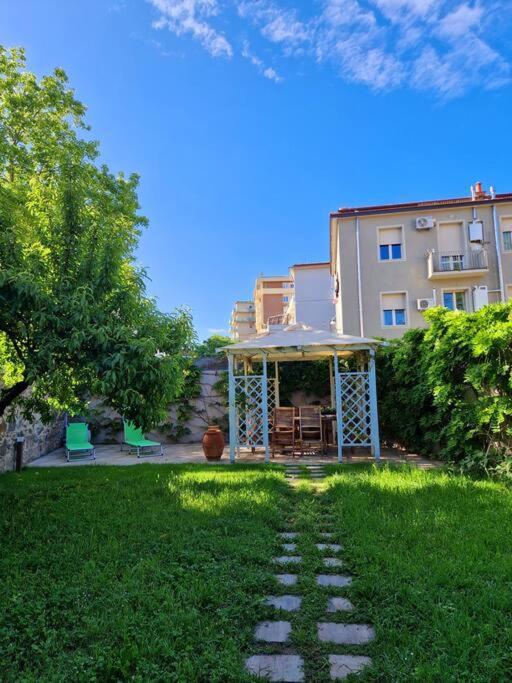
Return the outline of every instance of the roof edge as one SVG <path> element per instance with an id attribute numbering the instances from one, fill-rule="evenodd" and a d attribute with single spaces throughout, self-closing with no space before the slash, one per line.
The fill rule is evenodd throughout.
<path id="1" fill-rule="evenodd" d="M 389 213 L 395 213 L 411 211 L 418 209 L 439 209 L 464 206 L 484 206 L 499 203 L 512 202 L 512 193 L 505 193 L 501 194 L 497 194 L 495 198 L 489 197 L 474 200 L 470 197 L 465 197 L 437 200 L 432 200 L 391 204 L 365 206 L 342 209 L 330 213 L 330 218 L 339 218 L 350 217 L 360 215 L 367 215 Z"/>

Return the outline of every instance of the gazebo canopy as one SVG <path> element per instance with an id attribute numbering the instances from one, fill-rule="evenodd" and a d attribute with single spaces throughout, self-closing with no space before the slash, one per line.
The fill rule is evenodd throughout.
<path id="1" fill-rule="evenodd" d="M 229 354 L 250 359 L 261 359 L 264 354 L 269 361 L 306 360 L 315 360 L 333 356 L 335 351 L 339 357 L 350 355 L 356 351 L 375 349 L 381 342 L 374 339 L 341 334 L 331 331 L 315 329 L 301 323 L 298 323 L 276 329 L 271 327 L 269 331 L 254 335 L 250 339 L 224 347 L 225 351 Z"/>

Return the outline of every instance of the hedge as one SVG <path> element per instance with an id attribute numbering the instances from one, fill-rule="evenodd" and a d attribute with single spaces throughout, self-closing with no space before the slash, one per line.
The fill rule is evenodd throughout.
<path id="1" fill-rule="evenodd" d="M 467 469 L 476 468 L 510 467 L 512 451 L 512 304 L 488 305 L 475 313 L 454 312 L 438 307 L 424 313 L 430 327 L 408 330 L 401 339 L 392 341 L 380 349 L 377 362 L 380 423 L 382 439 L 386 442 L 400 445 L 421 454 L 461 463 Z"/>

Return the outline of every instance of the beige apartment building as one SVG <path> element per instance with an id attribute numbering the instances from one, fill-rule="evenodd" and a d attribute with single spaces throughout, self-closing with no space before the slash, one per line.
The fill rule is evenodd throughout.
<path id="1" fill-rule="evenodd" d="M 255 318 L 256 332 L 260 333 L 266 330 L 269 323 L 279 323 L 283 321 L 283 316 L 287 307 L 290 302 L 294 287 L 294 284 L 291 276 L 261 276 L 256 279 L 254 291 Z"/>
<path id="2" fill-rule="evenodd" d="M 255 317 L 255 309 L 254 302 L 246 300 L 244 301 L 236 301 L 231 314 L 230 323 L 230 332 L 231 338 L 237 341 L 242 341 L 248 338 L 256 332 Z"/>
<path id="3" fill-rule="evenodd" d="M 346 334 L 376 337 L 397 337 L 410 327 L 419 327 L 427 325 L 421 312 L 438 304 L 456 310 L 474 311 L 491 302 L 512 299 L 512 194 L 496 194 L 492 188 L 487 193 L 478 182 L 471 190 L 471 196 L 448 199 L 352 208 L 341 208 L 330 215 L 331 272 L 333 276 L 337 330 Z"/>
<path id="4" fill-rule="evenodd" d="M 289 269 L 294 285 L 290 299 L 285 311 L 285 324 L 292 324 L 296 322 L 301 322 L 316 329 L 330 330 L 335 316 L 335 310 L 333 302 L 333 280 L 331 275 L 329 262 L 312 262 L 295 264 Z"/>

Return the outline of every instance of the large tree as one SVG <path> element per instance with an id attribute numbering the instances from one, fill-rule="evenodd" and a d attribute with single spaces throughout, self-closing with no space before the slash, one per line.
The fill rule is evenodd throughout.
<path id="1" fill-rule="evenodd" d="M 46 419 L 56 408 L 82 413 L 90 395 L 101 395 L 110 406 L 145 428 L 163 419 L 167 406 L 181 391 L 185 361 L 195 338 L 189 313 L 180 310 L 171 314 L 161 313 L 146 292 L 144 271 L 136 265 L 134 251 L 146 219 L 138 214 L 137 176 L 112 175 L 106 167 L 98 164 L 98 144 L 88 138 L 84 107 L 68 87 L 66 74 L 60 69 L 40 79 L 26 69 L 24 50 L 0 48 L 0 416 L 17 405 L 29 416 L 36 410 Z"/>

